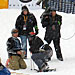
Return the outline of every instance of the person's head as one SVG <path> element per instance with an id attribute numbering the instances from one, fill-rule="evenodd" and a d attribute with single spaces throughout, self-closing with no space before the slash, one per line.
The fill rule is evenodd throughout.
<path id="1" fill-rule="evenodd" d="M 51 11 L 52 16 L 55 16 L 56 14 L 56 9 L 52 8 Z"/>
<path id="2" fill-rule="evenodd" d="M 27 7 L 28 6 L 23 6 L 22 9 L 23 14 L 26 15 L 30 12 L 29 11 Z"/>
<path id="3" fill-rule="evenodd" d="M 16 29 L 12 29 L 11 33 L 13 37 L 18 37 L 18 30 Z"/>

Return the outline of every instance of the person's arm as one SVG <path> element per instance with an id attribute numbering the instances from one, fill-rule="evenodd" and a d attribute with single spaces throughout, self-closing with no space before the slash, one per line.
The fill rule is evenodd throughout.
<path id="1" fill-rule="evenodd" d="M 37 21 L 34 15 L 32 15 L 33 19 L 33 23 L 35 30 L 35 35 L 39 34 L 38 33 L 38 30 Z"/>
<path id="2" fill-rule="evenodd" d="M 16 54 L 16 52 L 14 48 L 15 44 L 14 46 L 14 41 L 10 38 L 9 38 L 6 44 L 7 44 L 7 49 L 8 53 Z"/>
<path id="3" fill-rule="evenodd" d="M 58 23 L 61 27 L 62 23 L 62 16 L 60 16 L 58 22 Z"/>
<path id="4" fill-rule="evenodd" d="M 43 28 L 49 26 L 50 24 L 50 20 L 49 15 L 46 15 L 46 14 L 42 16 L 41 20 L 42 26 Z"/>
<path id="5" fill-rule="evenodd" d="M 58 18 L 56 22 L 57 26 L 56 24 L 57 28 L 59 28 L 60 30 L 62 23 L 62 16 L 58 15 Z"/>
<path id="6" fill-rule="evenodd" d="M 15 28 L 19 30 L 21 30 L 19 29 L 23 26 L 21 24 L 22 18 L 21 14 L 20 17 L 19 15 L 16 21 Z"/>

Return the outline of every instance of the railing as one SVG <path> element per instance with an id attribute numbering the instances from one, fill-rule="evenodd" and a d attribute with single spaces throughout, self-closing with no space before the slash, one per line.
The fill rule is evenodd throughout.
<path id="1" fill-rule="evenodd" d="M 58 11 L 62 12 L 75 14 L 75 0 L 49 0 L 48 5 L 53 8 L 54 8 Z"/>

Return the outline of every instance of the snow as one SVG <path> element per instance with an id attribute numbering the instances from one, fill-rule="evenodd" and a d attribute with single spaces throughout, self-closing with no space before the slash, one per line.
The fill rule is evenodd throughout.
<path id="1" fill-rule="evenodd" d="M 61 40 L 61 48 L 64 60 L 63 62 L 62 62 L 58 60 L 57 60 L 54 48 L 53 43 L 51 43 L 51 47 L 53 48 L 54 53 L 51 61 L 49 62 L 48 63 L 50 67 L 51 68 L 55 68 L 58 70 L 55 72 L 50 72 L 42 73 L 44 72 L 38 73 L 37 72 L 33 70 L 31 72 L 31 64 L 30 53 L 28 50 L 28 59 L 25 60 L 28 67 L 26 68 L 28 69 L 22 70 L 18 70 L 16 71 L 10 70 L 11 72 L 15 72 L 27 74 L 34 75 L 74 75 L 75 73 L 75 63 L 74 65 L 75 59 L 75 36 L 72 38 L 68 40 L 64 40 L 62 39 L 67 39 L 71 37 L 75 32 L 75 15 L 73 14 L 68 14 L 60 12 L 56 12 L 61 15 L 62 15 L 63 21 L 61 29 L 61 37 L 62 35 Z M 15 26 L 15 24 L 17 16 L 21 13 L 21 10 L 19 9 L 0 9 L 0 57 L 2 58 L 2 62 L 5 66 L 6 61 L 8 57 L 6 44 L 7 39 L 11 36 L 11 31 Z M 43 39 L 42 40 L 44 39 L 45 30 L 46 29 L 42 28 L 42 26 L 40 22 L 40 16 L 43 12 L 45 10 L 39 9 L 37 10 L 30 10 L 30 12 L 34 13 L 34 14 L 36 17 L 38 22 L 39 32 L 38 36 Z M 38 67 L 34 64 L 36 68 Z M 45 40 L 44 42 L 46 43 Z M 29 46 L 28 47 L 29 49 Z"/>

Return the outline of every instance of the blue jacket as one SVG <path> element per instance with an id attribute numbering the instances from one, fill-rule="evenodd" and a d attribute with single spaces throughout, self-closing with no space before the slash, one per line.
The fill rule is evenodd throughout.
<path id="1" fill-rule="evenodd" d="M 5 67 L 2 69 L 0 69 L 0 75 L 11 75 L 10 71 Z"/>

